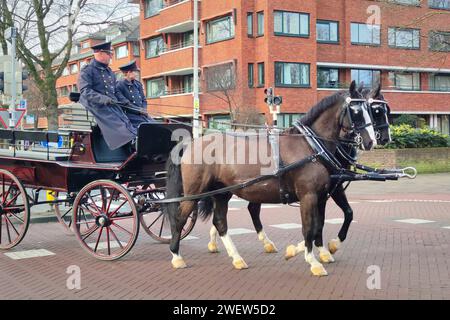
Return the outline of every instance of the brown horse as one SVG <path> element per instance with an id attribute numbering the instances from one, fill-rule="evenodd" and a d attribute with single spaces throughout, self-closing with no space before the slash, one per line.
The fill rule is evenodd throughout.
<path id="1" fill-rule="evenodd" d="M 311 266 L 311 272 L 315 275 L 320 276 L 328 274 L 322 264 L 317 261 L 312 250 L 312 243 L 321 232 L 324 222 L 324 207 L 331 182 L 330 175 L 332 171 L 324 160 L 317 158 L 283 174 L 282 179 L 274 177 L 247 187 L 212 196 L 212 202 L 205 201 L 206 206 L 200 208 L 199 213 L 205 218 L 213 214 L 213 222 L 235 267 L 241 269 L 248 267 L 238 252 L 227 232 L 227 220 L 228 202 L 233 194 L 252 203 L 280 203 L 280 182 L 284 185 L 289 197 L 302 203 L 301 210 L 302 230 L 305 241 L 305 259 Z M 211 134 L 195 140 L 189 145 L 182 155 L 180 163 L 171 157 L 167 164 L 167 197 L 172 198 L 199 194 L 229 186 L 240 184 L 267 173 L 267 163 L 254 155 L 261 154 L 261 150 L 270 151 L 270 144 L 268 135 L 249 135 L 228 139 L 226 134 Z M 364 102 L 351 100 L 360 98 L 353 81 L 348 92 L 339 92 L 324 99 L 311 109 L 301 122 L 311 128 L 316 136 L 320 138 L 330 153 L 334 154 L 341 129 L 355 130 L 361 136 L 364 149 L 369 150 L 376 144 L 375 134 Z M 172 235 L 170 247 L 173 256 L 172 262 L 173 268 L 183 268 L 187 266 L 179 253 L 179 245 L 181 232 L 190 213 L 197 208 L 198 201 L 184 201 L 180 203 L 171 203 L 163 207 L 170 220 Z M 279 154 L 283 164 L 289 165 L 312 156 L 316 153 L 303 135 L 295 128 L 291 128 L 284 134 L 279 136 Z M 242 156 L 246 162 L 236 164 L 233 160 L 235 155 Z"/>

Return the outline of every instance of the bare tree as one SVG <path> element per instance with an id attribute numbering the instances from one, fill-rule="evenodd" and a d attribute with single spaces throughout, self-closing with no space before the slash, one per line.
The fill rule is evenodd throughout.
<path id="1" fill-rule="evenodd" d="M 38 124 L 39 118 L 47 118 L 48 114 L 47 113 L 47 109 L 45 108 L 43 96 L 41 92 L 37 86 L 35 81 L 33 79 L 29 79 L 25 82 L 29 89 L 24 93 L 24 98 L 27 99 L 27 111 L 28 115 L 34 115 L 34 129 L 38 129 Z"/>
<path id="2" fill-rule="evenodd" d="M 205 68 L 205 80 L 208 94 L 224 102 L 227 106 L 230 117 L 231 124 L 261 124 L 261 116 L 256 106 L 250 106 L 244 105 L 242 96 L 243 92 L 243 87 L 242 83 L 236 75 L 235 66 L 231 63 Z M 230 127 L 234 128 L 239 127 L 238 125 L 233 125 Z"/>
<path id="3" fill-rule="evenodd" d="M 44 106 L 47 110 L 48 120 L 48 129 L 55 130 L 58 126 L 56 81 L 61 76 L 69 61 L 74 43 L 75 36 L 88 31 L 95 26 L 104 25 L 118 18 L 118 13 L 124 13 L 124 8 L 130 8 L 126 1 L 74 0 L 0 0 L 0 31 L 14 25 L 19 28 L 17 43 L 18 56 L 27 68 L 42 96 Z M 3 50 L 5 52 L 4 41 L 0 41 Z"/>

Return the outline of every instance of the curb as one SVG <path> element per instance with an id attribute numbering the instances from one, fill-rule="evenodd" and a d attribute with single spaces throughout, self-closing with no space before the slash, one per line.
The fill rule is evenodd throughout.
<path id="1" fill-rule="evenodd" d="M 32 224 L 39 223 L 45 223 L 58 222 L 56 215 L 52 214 L 51 215 L 35 216 L 33 217 L 32 215 L 30 218 L 30 223 L 34 223 Z"/>

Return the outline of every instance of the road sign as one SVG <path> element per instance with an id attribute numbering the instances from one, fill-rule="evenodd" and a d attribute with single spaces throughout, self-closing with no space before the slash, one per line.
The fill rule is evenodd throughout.
<path id="1" fill-rule="evenodd" d="M 28 109 L 27 108 L 27 100 L 25 99 L 21 99 L 19 103 L 19 109 L 24 110 Z"/>

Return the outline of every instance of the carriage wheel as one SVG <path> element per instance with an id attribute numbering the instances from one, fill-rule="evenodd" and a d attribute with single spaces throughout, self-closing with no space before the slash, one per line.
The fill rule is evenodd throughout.
<path id="1" fill-rule="evenodd" d="M 153 204 L 147 211 L 140 215 L 140 221 L 141 225 L 148 235 L 149 235 L 155 240 L 162 243 L 170 243 L 171 238 L 171 234 L 170 223 L 163 214 L 161 208 L 159 204 Z M 181 234 L 181 240 L 188 236 L 193 229 L 197 219 L 197 211 L 195 211 L 190 214 Z M 165 194 L 164 190 L 156 190 L 148 194 L 149 198 L 154 200 L 163 199 L 165 198 Z"/>
<path id="2" fill-rule="evenodd" d="M 24 237 L 27 231 L 30 219 L 30 209 L 27 194 L 22 184 L 13 174 L 8 171 L 0 169 L 0 249 L 8 249 L 12 248 L 20 243 Z"/>
<path id="3" fill-rule="evenodd" d="M 73 230 L 81 245 L 88 253 L 97 258 L 103 260 L 115 260 L 121 258 L 129 252 L 135 244 L 139 231 L 138 214 L 136 206 L 128 191 L 120 185 L 112 181 L 106 180 L 100 180 L 89 183 L 78 194 L 74 202 L 72 219 L 73 223 Z"/>
<path id="4" fill-rule="evenodd" d="M 69 235 L 73 235 L 72 223 L 73 207 L 74 206 L 69 203 L 56 203 L 55 202 L 54 207 L 55 214 L 58 220 L 63 227 L 64 231 L 65 234 Z M 66 194 L 55 192 L 55 198 L 58 199 L 62 199 L 63 197 L 67 197 Z"/>

